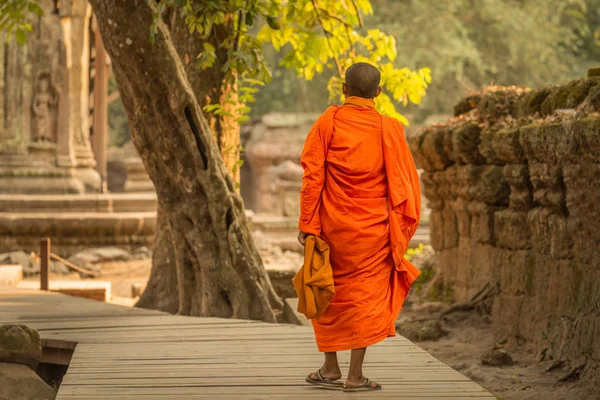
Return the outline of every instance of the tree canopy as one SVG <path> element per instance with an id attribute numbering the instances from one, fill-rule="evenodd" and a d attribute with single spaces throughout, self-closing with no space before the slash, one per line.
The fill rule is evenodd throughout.
<path id="1" fill-rule="evenodd" d="M 362 15 L 372 16 L 373 10 L 370 0 L 295 0 L 291 1 L 277 0 L 160 0 L 158 7 L 157 19 L 170 7 L 175 8 L 185 16 L 190 32 L 204 39 L 211 35 L 216 25 L 233 24 L 234 28 L 229 36 L 220 43 L 227 51 L 227 60 L 223 68 L 239 84 L 241 120 L 247 120 L 248 104 L 252 102 L 258 86 L 270 82 L 272 77 L 272 70 L 263 53 L 265 44 L 270 43 L 275 50 L 281 53 L 280 65 L 293 70 L 304 79 L 310 81 L 318 74 L 331 70 L 336 72 L 329 77 L 327 85 L 330 99 L 341 97 L 341 85 L 345 69 L 356 62 L 368 62 L 377 66 L 382 72 L 382 86 L 384 90 L 378 101 L 379 110 L 408 124 L 408 120 L 397 111 L 396 104 L 419 104 L 431 79 L 430 71 L 427 67 L 416 70 L 396 67 L 397 48 L 395 38 L 374 27 L 367 30 Z M 212 67 L 217 59 L 215 46 L 204 42 L 204 50 L 195 58 L 199 69 Z M 223 113 L 222 104 L 206 105 L 207 110 L 217 113 Z"/>

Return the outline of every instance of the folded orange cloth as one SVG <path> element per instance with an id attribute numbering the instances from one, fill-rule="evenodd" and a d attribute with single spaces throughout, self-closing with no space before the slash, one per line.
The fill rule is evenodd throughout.
<path id="1" fill-rule="evenodd" d="M 307 319 L 319 319 L 328 307 L 335 292 L 334 284 L 333 273 L 329 258 L 330 252 L 329 246 L 325 241 L 318 237 L 310 234 L 306 239 L 304 254 L 304 264 L 292 280 L 293 284 L 298 295 L 298 311 L 306 315 Z"/>

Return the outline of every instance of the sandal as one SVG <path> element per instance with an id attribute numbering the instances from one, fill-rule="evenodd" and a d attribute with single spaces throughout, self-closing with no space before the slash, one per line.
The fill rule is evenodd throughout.
<path id="1" fill-rule="evenodd" d="M 306 382 L 313 385 L 321 387 L 326 389 L 337 390 L 341 390 L 345 384 L 337 380 L 328 379 L 323 377 L 320 368 L 316 373 L 317 379 L 312 379 L 312 373 L 306 377 Z"/>
<path id="2" fill-rule="evenodd" d="M 355 392 L 370 391 L 374 391 L 381 390 L 382 386 L 378 383 L 374 382 L 367 378 L 366 382 L 363 384 L 359 386 L 347 386 L 344 384 L 342 391 L 347 392 Z"/>

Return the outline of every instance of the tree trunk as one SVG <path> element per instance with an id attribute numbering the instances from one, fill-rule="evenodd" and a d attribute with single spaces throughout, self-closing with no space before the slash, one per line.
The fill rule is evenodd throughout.
<path id="1" fill-rule="evenodd" d="M 213 27 L 213 32 L 207 40 L 216 50 L 216 61 L 212 67 L 201 70 L 196 66 L 195 59 L 204 49 L 204 41 L 199 39 L 199 35 L 191 34 L 183 16 L 179 12 L 170 11 L 163 20 L 169 27 L 174 46 L 178 53 L 195 96 L 201 107 L 211 104 L 222 103 L 227 111 L 235 115 L 234 105 L 230 103 L 224 104 L 224 98 L 228 95 L 230 101 L 237 98 L 237 93 L 227 92 L 235 85 L 230 82 L 225 82 L 226 76 L 222 68 L 228 60 L 228 54 L 226 49 L 219 45 L 227 38 L 234 35 L 234 21 Z M 143 308 L 155 309 L 167 312 L 174 313 L 172 305 L 165 298 L 164 293 L 173 292 L 172 282 L 177 285 L 175 269 L 170 267 L 168 263 L 174 263 L 173 252 L 174 252 L 167 219 L 162 215 L 163 211 L 159 206 L 157 222 L 157 237 L 155 241 L 151 273 L 145 290 L 136 306 Z M 239 185 L 239 171 L 237 167 L 240 156 L 240 125 L 234 117 L 220 117 L 212 113 L 203 112 L 205 117 L 209 122 L 213 136 L 218 146 L 228 171 L 237 185 Z"/>
<path id="2" fill-rule="evenodd" d="M 210 113 L 204 112 L 205 117 L 208 121 L 228 171 L 236 184 L 239 184 L 239 171 L 237 167 L 240 156 L 240 125 L 238 121 L 238 111 L 239 105 L 235 77 L 227 81 L 223 66 L 228 62 L 228 51 L 221 44 L 227 39 L 235 35 L 235 21 L 231 18 L 223 24 L 215 25 L 212 33 L 206 41 L 215 48 L 216 60 L 212 67 L 201 70 L 197 67 L 195 62 L 197 55 L 204 51 L 204 41 L 197 35 L 189 33 L 189 28 L 180 12 L 172 12 L 166 18 L 175 47 L 184 66 L 189 81 L 197 100 L 202 108 L 210 104 L 221 104 L 225 112 L 231 115 L 220 116 Z"/>
<path id="3" fill-rule="evenodd" d="M 200 106 L 186 77 L 184 68 L 172 43 L 169 28 L 162 22 L 158 23 L 154 45 L 148 39 L 156 3 L 151 0 L 91 0 L 106 47 L 111 59 L 123 102 L 132 128 L 132 139 L 156 188 L 159 206 L 168 222 L 175 261 L 169 265 L 176 270 L 177 292 L 160 295 L 177 297 L 177 313 L 188 315 L 228 317 L 269 321 L 276 321 L 276 309 L 283 306 L 275 293 L 254 244 L 247 224 L 242 202 L 226 169 Z"/>
<path id="4" fill-rule="evenodd" d="M 157 212 L 157 228 L 154 249 L 152 259 L 152 266 L 150 278 L 145 289 L 135 307 L 159 310 L 173 314 L 178 313 L 179 305 L 177 275 L 177 270 L 175 259 L 174 248 L 171 241 L 170 226 L 167 216 L 160 206 Z"/>

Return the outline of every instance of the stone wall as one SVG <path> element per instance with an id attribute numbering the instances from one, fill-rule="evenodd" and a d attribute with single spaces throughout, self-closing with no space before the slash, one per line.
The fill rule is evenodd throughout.
<path id="1" fill-rule="evenodd" d="M 438 255 L 446 288 L 458 302 L 468 300 L 486 284 L 498 285 L 499 291 L 492 308 L 492 321 L 497 325 L 499 338 L 508 338 L 516 343 L 532 343 L 539 354 L 573 360 L 584 358 L 600 361 L 600 224 L 600 77 L 580 80 L 564 85 L 535 90 L 512 87 L 490 87 L 456 105 L 455 116 L 446 122 L 428 127 L 409 141 L 417 164 L 422 170 L 423 190 L 432 211 L 430 219 L 431 243 Z"/>

